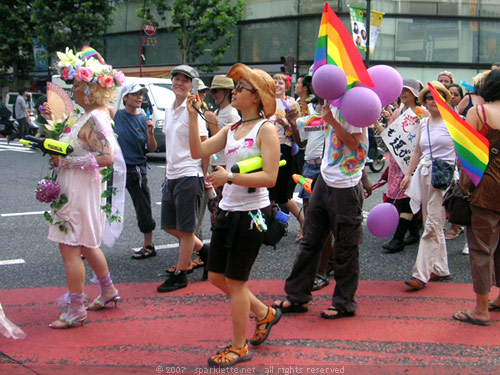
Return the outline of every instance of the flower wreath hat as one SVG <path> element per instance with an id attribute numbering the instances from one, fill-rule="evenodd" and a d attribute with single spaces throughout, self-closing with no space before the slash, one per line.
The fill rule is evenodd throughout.
<path id="1" fill-rule="evenodd" d="M 113 69 L 111 65 L 107 65 L 101 55 L 94 49 L 88 46 L 84 46 L 80 52 L 75 53 L 73 50 L 66 47 L 65 53 L 57 52 L 57 56 L 59 60 L 57 67 L 61 76 L 66 83 L 71 84 L 76 80 L 90 84 L 97 84 L 104 88 L 114 88 L 118 86 L 122 86 L 126 80 L 124 74 L 120 71 Z"/>

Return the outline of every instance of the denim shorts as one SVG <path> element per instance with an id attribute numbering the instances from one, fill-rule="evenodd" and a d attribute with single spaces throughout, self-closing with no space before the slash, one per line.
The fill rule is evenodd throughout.
<path id="1" fill-rule="evenodd" d="M 309 161 L 305 161 L 302 176 L 308 178 L 312 178 L 318 174 L 320 173 L 321 167 L 321 163 L 317 164 L 311 164 L 307 162 Z M 308 199 L 311 197 L 311 193 L 310 195 L 301 185 L 299 192 L 299 198 L 303 198 Z"/>

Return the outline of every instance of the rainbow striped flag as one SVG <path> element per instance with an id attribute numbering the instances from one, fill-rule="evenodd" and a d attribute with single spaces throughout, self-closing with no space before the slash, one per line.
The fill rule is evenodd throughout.
<path id="1" fill-rule="evenodd" d="M 476 130 L 473 128 L 464 120 L 458 114 L 444 99 L 436 89 L 429 83 L 429 87 L 442 117 L 446 124 L 455 146 L 461 165 L 476 186 L 478 185 L 483 175 L 489 161 L 489 141 Z"/>
<path id="2" fill-rule="evenodd" d="M 358 51 L 349 33 L 340 19 L 329 6 L 326 1 L 319 30 L 317 47 L 314 61 L 313 74 L 321 65 L 332 64 L 337 66 L 346 73 L 348 87 L 352 87 L 357 80 L 370 87 L 374 87 L 372 80 Z"/>
<path id="3" fill-rule="evenodd" d="M 93 56 L 97 58 L 101 64 L 105 65 L 105 62 L 101 55 L 94 49 L 92 47 L 88 46 L 83 46 L 81 52 L 82 60 L 85 60 Z"/>

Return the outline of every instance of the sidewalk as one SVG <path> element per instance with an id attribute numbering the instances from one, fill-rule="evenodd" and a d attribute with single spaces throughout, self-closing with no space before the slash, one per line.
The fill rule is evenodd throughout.
<path id="1" fill-rule="evenodd" d="M 286 314 L 274 328 L 266 344 L 252 349 L 253 360 L 224 370 L 206 368 L 207 358 L 215 353 L 220 345 L 229 345 L 231 336 L 231 323 L 228 299 L 207 282 L 193 282 L 185 289 L 166 294 L 156 293 L 156 284 L 117 284 L 122 298 L 118 307 L 97 312 L 89 312 L 88 319 L 83 327 L 66 330 L 53 330 L 46 326 L 58 316 L 55 302 L 66 289 L 53 288 L 0 290 L 0 300 L 8 318 L 20 326 L 28 335 L 23 341 L 0 337 L 0 374 L 73 374 L 206 374 L 211 373 L 268 374 L 500 374 L 500 313 L 491 313 L 491 326 L 483 327 L 457 322 L 452 319 L 453 313 L 473 306 L 474 296 L 471 284 L 431 283 L 422 291 L 412 292 L 401 282 L 361 281 L 357 299 L 359 307 L 356 317 L 329 321 L 320 317 L 320 312 L 330 305 L 333 284 L 316 293 L 307 314 Z M 283 281 L 257 281 L 250 281 L 250 289 L 267 304 L 283 296 Z M 98 294 L 98 286 L 90 286 L 85 290 L 92 298 Z M 251 319 L 248 332 L 250 338 L 256 323 Z"/>

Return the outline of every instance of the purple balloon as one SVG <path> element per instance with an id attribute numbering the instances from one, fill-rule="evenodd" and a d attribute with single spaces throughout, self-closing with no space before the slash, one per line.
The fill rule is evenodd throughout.
<path id="1" fill-rule="evenodd" d="M 386 65 L 376 65 L 367 70 L 375 86 L 371 89 L 377 94 L 380 99 L 382 106 L 385 106 L 397 100 L 402 91 L 403 84 L 403 80 L 399 72 L 395 69 Z M 362 85 L 360 85 L 366 87 L 368 86 Z"/>
<path id="2" fill-rule="evenodd" d="M 353 126 L 360 127 L 365 127 L 374 124 L 378 119 L 381 113 L 382 106 L 379 97 L 370 89 L 363 87 L 354 87 L 346 92 L 341 100 L 339 108 L 341 115 L 347 123 Z"/>
<path id="3" fill-rule="evenodd" d="M 367 225 L 368 229 L 374 236 L 381 237 L 386 237 L 394 234 L 397 228 L 399 221 L 399 215 L 398 211 L 394 205 L 390 203 L 381 203 L 373 208 L 370 212 L 367 218 Z"/>
<path id="4" fill-rule="evenodd" d="M 312 81 L 313 88 L 316 94 L 320 97 L 327 100 L 332 100 L 338 98 L 343 95 L 347 87 L 347 79 L 345 73 L 338 67 L 334 65 L 327 65 L 320 66 L 313 74 Z"/>

